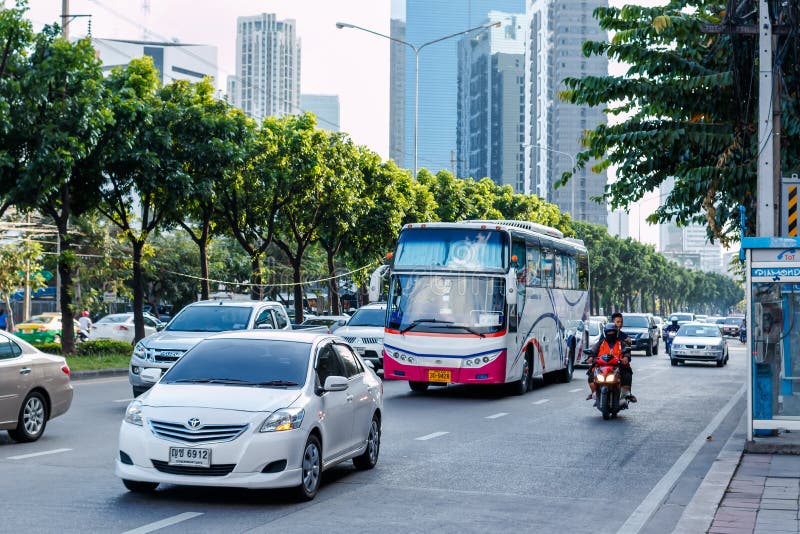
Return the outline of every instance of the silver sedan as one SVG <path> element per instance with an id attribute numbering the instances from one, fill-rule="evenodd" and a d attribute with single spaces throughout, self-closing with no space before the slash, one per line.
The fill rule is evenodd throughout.
<path id="1" fill-rule="evenodd" d="M 706 323 L 688 323 L 681 326 L 672 342 L 670 354 L 671 365 L 675 366 L 686 361 L 692 361 L 715 362 L 717 366 L 722 367 L 727 363 L 729 357 L 728 346 L 719 325 Z"/>
<path id="2" fill-rule="evenodd" d="M 12 439 L 19 442 L 30 442 L 38 440 L 44 432 L 47 421 L 64 413 L 69 409 L 73 396 L 73 389 L 70 380 L 70 370 L 64 357 L 44 353 L 14 335 L 0 331 L 0 429 L 7 430 Z"/>

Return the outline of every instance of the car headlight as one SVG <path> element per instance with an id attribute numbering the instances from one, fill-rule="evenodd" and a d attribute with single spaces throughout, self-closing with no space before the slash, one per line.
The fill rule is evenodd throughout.
<path id="1" fill-rule="evenodd" d="M 285 408 L 276 411 L 268 417 L 266 421 L 262 425 L 259 432 L 274 432 L 283 431 L 300 428 L 304 417 L 304 409 L 298 408 Z"/>
<path id="2" fill-rule="evenodd" d="M 128 406 L 125 413 L 124 421 L 131 424 L 139 426 L 143 426 L 142 411 L 142 402 L 138 400 L 133 400 Z"/>
<path id="3" fill-rule="evenodd" d="M 134 356 L 142 360 L 147 360 L 147 350 L 143 343 L 140 340 L 134 347 L 133 352 L 133 356 Z"/>
<path id="4" fill-rule="evenodd" d="M 399 351 L 395 351 L 390 354 L 394 360 L 409 364 L 415 364 L 415 358 L 408 354 Z"/>

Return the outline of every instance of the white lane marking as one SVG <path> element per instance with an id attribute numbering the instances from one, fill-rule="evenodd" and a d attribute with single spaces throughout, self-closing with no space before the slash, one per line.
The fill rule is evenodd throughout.
<path id="1" fill-rule="evenodd" d="M 540 405 L 549 402 L 549 399 L 542 399 L 531 403 L 534 405 Z"/>
<path id="2" fill-rule="evenodd" d="M 17 460 L 24 459 L 41 456 L 54 454 L 71 451 L 71 448 L 63 448 L 61 449 L 57 449 L 53 450 L 27 454 L 7 457 L 7 459 L 12 460 Z"/>
<path id="3" fill-rule="evenodd" d="M 125 403 L 129 402 L 133 400 L 132 398 L 129 398 L 125 399 L 119 399 L 112 401 L 115 403 Z"/>
<path id="4" fill-rule="evenodd" d="M 707 440 L 707 436 L 712 435 L 744 394 L 746 390 L 746 385 L 742 385 L 738 392 L 732 396 L 726 405 L 698 435 L 690 445 L 634 511 L 618 531 L 618 533 L 629 534 L 637 534 L 656 511 L 675 483 L 698 453 Z"/>
<path id="5" fill-rule="evenodd" d="M 582 391 L 583 388 L 577 388 L 569 390 L 570 393 L 574 393 L 577 392 Z"/>
<path id="6" fill-rule="evenodd" d="M 193 518 L 204 514 L 203 513 L 191 512 L 187 512 L 185 513 L 179 514 L 141 527 L 124 532 L 123 534 L 145 534 L 173 525 Z"/>
<path id="7" fill-rule="evenodd" d="M 487 419 L 495 419 L 509 415 L 509 413 L 501 412 L 496 414 L 495 414 L 485 417 Z"/>
<path id="8" fill-rule="evenodd" d="M 432 439 L 443 436 L 449 434 L 449 432 L 435 432 L 430 434 L 423 436 L 415 438 L 415 440 L 424 441 Z"/>

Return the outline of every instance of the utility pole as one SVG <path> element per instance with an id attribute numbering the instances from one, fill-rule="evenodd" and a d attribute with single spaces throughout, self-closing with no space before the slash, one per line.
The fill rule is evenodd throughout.
<path id="1" fill-rule="evenodd" d="M 62 7 L 61 22 L 62 33 L 66 41 L 70 40 L 69 39 L 68 24 L 69 26 L 69 0 L 62 0 Z"/>
<path id="2" fill-rule="evenodd" d="M 774 82 L 773 69 L 773 44 L 772 23 L 767 0 L 759 0 L 759 43 L 759 93 L 758 136 L 757 207 L 757 236 L 775 236 L 777 228 L 776 221 L 778 210 L 775 193 L 780 190 L 780 145 L 770 147 L 779 137 L 775 136 L 775 125 L 780 131 L 780 108 L 779 91 Z M 777 110 L 777 116 L 772 110 Z"/>

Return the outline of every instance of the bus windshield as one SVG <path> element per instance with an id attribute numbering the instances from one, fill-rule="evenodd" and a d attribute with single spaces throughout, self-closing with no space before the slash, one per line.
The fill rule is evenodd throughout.
<path id="1" fill-rule="evenodd" d="M 503 272 L 507 263 L 506 252 L 508 239 L 506 233 L 501 231 L 464 228 L 437 228 L 423 229 L 407 229 L 400 234 L 394 261 L 394 269 L 474 270 L 479 269 L 484 271 Z"/>
<path id="2" fill-rule="evenodd" d="M 426 274 L 422 275 L 393 275 L 390 291 L 390 308 L 388 328 L 402 331 L 449 333 L 470 333 L 482 335 L 502 331 L 505 325 L 503 279 L 479 276 L 444 276 Z"/>

